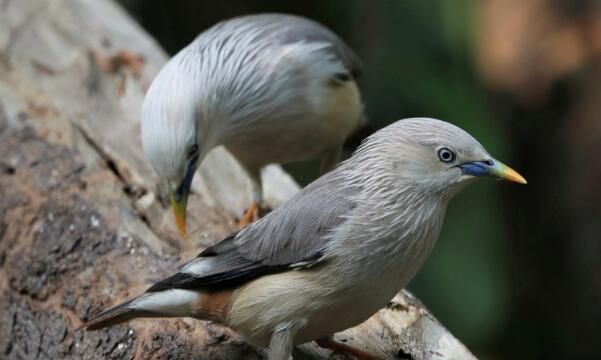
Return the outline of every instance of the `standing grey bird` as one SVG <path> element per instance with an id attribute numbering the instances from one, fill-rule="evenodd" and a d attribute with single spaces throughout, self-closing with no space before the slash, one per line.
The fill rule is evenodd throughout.
<path id="1" fill-rule="evenodd" d="M 138 317 L 190 317 L 215 321 L 234 329 L 251 343 L 268 348 L 268 360 L 288 360 L 294 345 L 316 340 L 321 346 L 345 351 L 358 358 L 374 359 L 365 352 L 334 341 L 330 335 L 361 323 L 387 304 L 414 276 L 431 252 L 442 226 L 447 203 L 461 189 L 477 177 L 490 176 L 526 184 L 525 178 L 492 157 L 471 135 L 453 125 L 434 119 L 417 118 L 399 121 L 375 133 L 364 142 L 352 157 L 302 190 L 298 194 L 263 218 L 211 247 L 180 268 L 178 273 L 155 284 L 140 296 L 105 312 L 82 326 L 91 330 L 98 329 Z"/>
<path id="2" fill-rule="evenodd" d="M 141 128 L 144 149 L 163 185 L 167 187 L 180 233 L 185 234 L 185 219 L 187 200 L 192 180 L 198 165 L 210 150 L 219 145 L 224 145 L 239 161 L 251 179 L 253 203 L 244 216 L 245 223 L 251 222 L 263 198 L 260 174 L 261 167 L 271 163 L 282 163 L 320 158 L 322 172 L 329 170 L 338 162 L 343 142 L 363 121 L 363 106 L 355 80 L 361 71 L 358 58 L 334 33 L 314 21 L 292 15 L 264 14 L 239 17 L 219 23 L 202 33 L 168 62 L 153 81 L 143 102 Z"/>

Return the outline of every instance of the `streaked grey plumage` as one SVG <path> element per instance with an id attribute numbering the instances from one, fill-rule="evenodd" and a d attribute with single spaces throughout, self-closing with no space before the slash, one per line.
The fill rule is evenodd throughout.
<path id="1" fill-rule="evenodd" d="M 188 46 L 171 59 L 154 80 L 145 99 L 142 111 L 142 136 L 144 148 L 157 173 L 175 196 L 178 189 L 187 190 L 186 179 L 190 169 L 194 170 L 211 149 L 222 144 L 235 156 L 250 176 L 253 188 L 253 201 L 260 203 L 262 199 L 260 168 L 271 163 L 283 163 L 320 158 L 324 173 L 337 163 L 343 142 L 364 120 L 360 95 L 354 81 L 361 71 L 361 65 L 356 55 L 332 32 L 316 22 L 292 15 L 263 14 L 240 17 L 219 23 L 201 34 Z"/>
<path id="2" fill-rule="evenodd" d="M 323 338 L 364 321 L 384 305 L 407 284 L 426 260 L 439 234 L 448 201 L 475 176 L 491 175 L 525 183 L 519 175 L 492 158 L 477 141 L 464 131 L 450 124 L 435 119 L 417 118 L 399 121 L 375 133 L 364 142 L 352 157 L 302 190 L 287 202 L 263 218 L 202 252 L 199 256 L 181 267 L 177 274 L 156 284 L 140 297 L 108 311 L 86 325 L 95 329 L 137 316 L 189 316 L 221 322 L 237 331 L 254 344 L 269 347 L 269 360 L 288 359 L 292 345 Z M 225 294 L 227 300 L 214 305 Z"/>
<path id="3" fill-rule="evenodd" d="M 237 30 L 251 22 L 253 27 L 261 30 L 261 35 L 256 35 L 264 39 L 273 39 L 274 42 L 282 45 L 293 44 L 302 42 L 307 43 L 315 43 L 322 42 L 332 44 L 328 49 L 337 60 L 341 61 L 345 68 L 355 77 L 360 76 L 362 69 L 362 65 L 360 60 L 357 56 L 340 38 L 327 28 L 316 22 L 309 19 L 293 15 L 277 14 L 259 14 L 236 18 L 218 24 L 209 30 L 205 37 L 214 36 L 224 36 L 218 33 L 229 34 L 236 33 Z"/>

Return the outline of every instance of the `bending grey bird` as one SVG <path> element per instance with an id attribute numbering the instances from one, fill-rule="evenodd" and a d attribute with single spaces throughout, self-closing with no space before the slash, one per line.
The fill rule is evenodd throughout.
<path id="1" fill-rule="evenodd" d="M 240 17 L 219 23 L 202 33 L 168 62 L 153 81 L 143 102 L 141 128 L 144 149 L 162 183 L 168 190 L 179 231 L 185 236 L 185 218 L 187 201 L 192 179 L 199 164 L 210 150 L 222 144 L 233 154 L 251 178 L 253 203 L 244 216 L 244 223 L 251 223 L 263 199 L 260 171 L 264 165 L 320 158 L 322 172 L 328 171 L 338 162 L 343 142 L 364 120 L 362 103 L 355 79 L 360 74 L 360 63 L 355 54 L 332 32 L 314 21 L 291 15 L 265 14 Z"/>
<path id="2" fill-rule="evenodd" d="M 358 358 L 373 359 L 370 354 L 334 341 L 330 335 L 361 323 L 387 304 L 413 277 L 428 257 L 441 229 L 447 203 L 458 191 L 478 177 L 490 176 L 525 184 L 525 178 L 495 159 L 468 133 L 446 122 L 424 118 L 400 120 L 370 136 L 349 159 L 302 190 L 295 196 L 261 219 L 206 250 L 179 269 L 178 273 L 155 284 L 140 296 L 105 312 L 82 326 L 94 330 L 140 317 L 191 317 L 219 322 L 235 330 L 253 344 L 268 348 L 268 360 L 289 359 L 294 345 L 316 340 L 321 346 L 347 352 Z"/>

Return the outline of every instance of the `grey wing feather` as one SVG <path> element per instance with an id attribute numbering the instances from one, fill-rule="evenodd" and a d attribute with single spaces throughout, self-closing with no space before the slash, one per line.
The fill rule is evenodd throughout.
<path id="1" fill-rule="evenodd" d="M 249 15 L 227 20 L 214 26 L 211 31 L 215 33 L 221 33 L 221 38 L 241 27 L 256 29 L 263 38 L 270 39 L 279 44 L 290 44 L 300 42 L 312 43 L 313 42 L 323 42 L 331 44 L 330 50 L 336 59 L 340 61 L 354 78 L 359 77 L 362 72 L 362 65 L 358 56 L 349 48 L 347 44 L 334 33 L 319 23 L 309 19 L 297 16 L 284 14 L 260 14 L 256 15 Z"/>
<path id="2" fill-rule="evenodd" d="M 355 206 L 352 197 L 356 189 L 342 185 L 336 170 L 325 175 L 305 188 L 301 192 L 271 213 L 251 226 L 244 229 L 232 240 L 235 244 L 236 251 L 248 259 L 272 266 L 287 264 L 293 264 L 317 258 L 330 239 L 330 233 L 345 220 L 345 216 L 352 212 Z"/>
<path id="3" fill-rule="evenodd" d="M 278 33 L 277 38 L 284 44 L 299 42 L 325 42 L 333 44 L 331 50 L 336 57 L 348 70 L 351 75 L 355 78 L 359 77 L 362 72 L 362 65 L 359 58 L 350 48 L 346 43 L 330 30 L 317 22 L 305 18 L 289 15 L 268 14 L 266 15 L 259 15 L 259 17 L 263 16 L 267 20 L 276 21 L 281 23 L 281 32 Z"/>
<path id="4" fill-rule="evenodd" d="M 176 288 L 201 288 L 214 289 L 234 286 L 262 275 L 284 271 L 294 268 L 311 266 L 319 262 L 326 254 L 327 244 L 332 238 L 328 235 L 345 221 L 346 217 L 355 207 L 352 198 L 354 189 L 342 184 L 335 170 L 320 178 L 302 190 L 291 199 L 263 218 L 202 252 L 197 258 L 184 265 L 177 274 L 159 282 L 147 291 L 153 292 Z"/>

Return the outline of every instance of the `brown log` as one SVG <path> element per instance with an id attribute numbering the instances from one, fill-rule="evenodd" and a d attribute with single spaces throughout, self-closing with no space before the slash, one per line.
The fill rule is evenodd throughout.
<path id="1" fill-rule="evenodd" d="M 232 331 L 217 324 L 189 319 L 141 320 L 95 332 L 75 331 L 76 327 L 105 308 L 134 295 L 174 270 L 177 264 L 224 237 L 234 228 L 236 215 L 249 201 L 248 181 L 237 164 L 222 148 L 211 153 L 193 186 L 194 193 L 190 202 L 190 240 L 181 240 L 156 186 L 156 179 L 141 150 L 139 135 L 139 108 L 149 82 L 166 60 L 166 55 L 138 25 L 110 0 L 0 0 L 0 309 L 0 358 L 17 359 L 101 358 L 256 359 L 264 357 L 262 350 L 251 347 Z M 473 355 L 439 323 L 413 296 L 405 291 L 367 322 L 336 337 L 380 355 L 384 359 L 474 359 Z M 265 170 L 267 200 L 275 207 L 298 189 L 296 183 L 277 166 Z M 309 343 L 295 351 L 295 358 L 322 359 L 331 355 Z"/>

